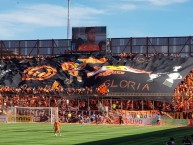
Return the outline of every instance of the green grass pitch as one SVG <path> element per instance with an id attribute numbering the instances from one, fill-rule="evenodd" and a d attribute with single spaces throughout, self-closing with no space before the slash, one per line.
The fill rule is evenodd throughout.
<path id="1" fill-rule="evenodd" d="M 53 129 L 53 124 L 36 123 L 32 124 L 27 124 L 22 123 L 12 124 L 0 123 L 0 145 L 165 145 L 165 144 L 169 137 L 174 137 L 177 145 L 182 143 L 183 136 L 189 136 L 193 133 L 193 129 L 190 127 L 163 126 L 137 126 L 115 125 L 96 125 L 82 124 L 84 125 L 76 124 L 62 124 L 62 128 L 61 130 L 62 136 L 54 136 Z"/>

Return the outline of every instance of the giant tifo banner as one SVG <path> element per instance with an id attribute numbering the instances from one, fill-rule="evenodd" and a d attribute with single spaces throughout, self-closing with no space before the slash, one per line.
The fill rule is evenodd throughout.
<path id="1" fill-rule="evenodd" d="M 178 84 L 189 74 L 193 67 L 193 58 L 176 58 L 169 56 L 153 56 L 148 58 L 142 55 L 136 55 L 131 58 L 121 57 L 117 56 L 115 57 L 108 55 L 95 55 L 89 56 L 85 54 L 84 55 L 76 54 L 67 54 L 52 58 L 36 59 L 37 58 L 19 59 L 13 59 L 1 60 L 0 65 L 0 85 L 2 86 L 19 87 L 25 85 L 32 87 L 43 87 L 47 85 L 52 85 L 56 83 L 60 85 L 65 88 L 71 87 L 76 88 L 86 87 L 91 87 L 94 89 L 98 88 L 101 84 L 105 84 L 107 86 L 111 93 L 115 92 L 138 93 L 173 93 Z"/>
<path id="2" fill-rule="evenodd" d="M 72 30 L 72 50 L 81 51 L 106 51 L 106 28 L 105 26 L 102 26 L 98 27 L 73 27 Z"/>
<path id="3" fill-rule="evenodd" d="M 152 56 L 154 57 L 147 58 L 142 55 L 135 55 L 132 60 L 122 60 L 118 62 L 114 59 L 110 58 L 106 64 L 101 67 L 96 71 L 89 74 L 90 78 L 90 81 L 87 81 L 89 86 L 101 85 L 99 84 L 105 83 L 108 88 L 109 88 L 110 92 L 114 92 L 137 93 L 172 93 L 177 86 L 184 78 L 190 71 L 193 67 L 192 58 L 182 58 L 164 57 Z"/>

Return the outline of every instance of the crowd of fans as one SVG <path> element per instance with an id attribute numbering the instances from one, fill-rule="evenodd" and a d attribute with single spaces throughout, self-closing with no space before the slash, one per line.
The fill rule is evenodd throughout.
<path id="1" fill-rule="evenodd" d="M 27 95 L 28 94 L 39 95 L 43 94 L 42 95 L 50 96 L 48 95 L 61 95 L 59 96 L 68 95 L 86 95 L 93 94 L 93 89 L 91 88 L 86 87 L 84 88 L 63 88 L 62 86 L 58 86 L 58 87 L 53 89 L 52 86 L 45 85 L 47 86 L 43 87 L 28 87 L 27 85 L 23 85 L 23 86 L 17 88 L 6 86 L 1 86 L 0 89 L 0 93 L 3 94 L 7 94 L 12 95 L 10 94 L 25 95 L 23 94 Z"/>
<path id="2" fill-rule="evenodd" d="M 150 53 L 146 54 L 135 52 L 137 53 L 133 53 L 129 52 L 131 53 L 122 52 L 121 54 L 120 52 L 120 57 L 131 57 L 137 54 L 141 54 L 145 56 L 145 57 L 158 56 L 164 57 L 165 56 L 171 56 L 177 58 L 181 57 L 181 55 L 179 53 L 167 54 L 163 52 L 164 53 L 157 53 L 159 52 L 154 53 Z"/>
<path id="3" fill-rule="evenodd" d="M 177 111 L 192 111 L 193 107 L 193 69 L 176 88 L 174 91 L 175 95 L 174 95 L 172 103 L 174 107 L 174 110 Z"/>
<path id="4" fill-rule="evenodd" d="M 1 60 L 6 60 L 17 59 L 21 60 L 19 59 L 30 59 L 34 58 L 34 56 L 26 55 L 23 56 L 19 55 L 15 55 L 11 56 L 3 56 L 2 55 Z M 46 55 L 42 56 L 39 56 L 35 58 L 44 60 L 46 58 L 52 58 L 57 57 L 55 55 L 49 56 L 51 55 Z"/>

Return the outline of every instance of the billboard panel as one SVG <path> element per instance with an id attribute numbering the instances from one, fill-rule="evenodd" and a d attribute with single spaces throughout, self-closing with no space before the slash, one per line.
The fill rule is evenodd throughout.
<path id="1" fill-rule="evenodd" d="M 81 51 L 106 51 L 106 27 L 104 26 L 100 26 L 95 27 L 73 27 L 72 30 L 72 50 Z"/>

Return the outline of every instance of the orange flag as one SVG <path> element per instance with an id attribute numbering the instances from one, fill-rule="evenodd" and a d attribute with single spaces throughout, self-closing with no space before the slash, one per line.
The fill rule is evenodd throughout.
<path id="1" fill-rule="evenodd" d="M 60 84 L 56 81 L 55 80 L 52 86 L 53 89 L 56 89 L 59 85 Z"/>
<path id="2" fill-rule="evenodd" d="M 97 89 L 97 93 L 99 93 L 103 95 L 106 95 L 109 91 L 108 87 L 104 84 L 101 84 Z"/>

